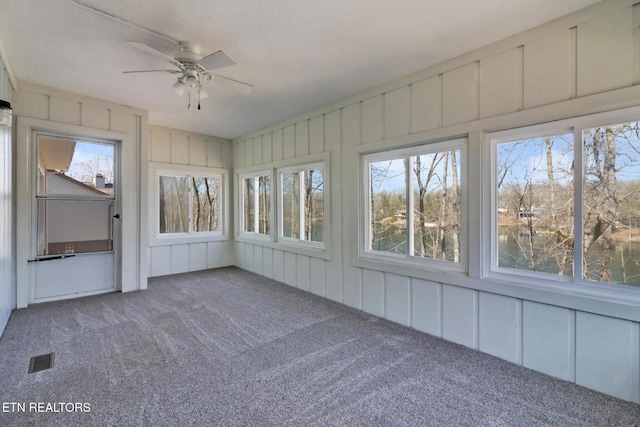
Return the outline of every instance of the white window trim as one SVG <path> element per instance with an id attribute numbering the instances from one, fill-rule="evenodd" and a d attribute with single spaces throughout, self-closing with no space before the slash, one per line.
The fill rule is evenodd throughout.
<path id="1" fill-rule="evenodd" d="M 229 227 L 228 170 L 225 169 L 149 162 L 149 185 L 148 202 L 150 207 L 149 212 L 149 246 L 158 246 L 228 240 L 229 238 Z M 220 230 L 204 232 L 171 233 L 159 233 L 159 179 L 160 175 L 169 176 L 191 176 L 215 178 L 220 179 L 220 202 L 219 210 L 221 218 L 219 219 Z"/>
<path id="2" fill-rule="evenodd" d="M 238 201 L 237 206 L 237 215 L 236 215 L 238 227 L 237 237 L 250 241 L 254 240 L 266 242 L 272 242 L 272 237 L 274 229 L 274 210 L 273 195 L 274 189 L 273 170 L 264 170 L 242 173 L 237 174 Z M 243 180 L 253 178 L 255 187 L 254 194 L 254 201 L 256 212 L 254 220 L 254 230 L 258 230 L 259 217 L 258 214 L 259 205 L 258 200 L 259 196 L 258 185 L 258 178 L 264 176 L 268 176 L 270 180 L 270 192 L 269 196 L 270 202 L 270 233 L 266 234 L 260 233 L 256 231 L 252 232 L 244 231 L 244 191 Z"/>
<path id="3" fill-rule="evenodd" d="M 575 268 L 573 276 L 561 276 L 551 273 L 537 272 L 497 266 L 497 218 L 494 214 L 497 210 L 496 174 L 497 158 L 497 145 L 502 142 L 521 140 L 533 137 L 541 137 L 562 133 L 572 133 L 574 137 L 574 171 L 583 171 L 583 150 L 582 132 L 587 129 L 619 123 L 640 121 L 640 109 L 635 107 L 627 109 L 611 111 L 552 122 L 488 133 L 484 134 L 485 144 L 483 170 L 483 175 L 486 179 L 483 188 L 483 212 L 488 213 L 482 222 L 490 231 L 489 236 L 485 235 L 482 248 L 489 256 L 483 257 L 482 270 L 482 277 L 498 283 L 506 283 L 518 286 L 526 292 L 521 297 L 526 298 L 529 293 L 533 294 L 541 290 L 551 290 L 563 295 L 585 296 L 594 299 L 596 305 L 603 303 L 640 301 L 640 287 L 635 286 L 586 280 L 582 278 L 582 251 L 574 260 L 578 259 L 580 265 Z M 583 248 L 582 231 L 582 196 L 583 174 L 578 175 L 574 175 L 574 230 L 581 230 L 574 234 L 574 247 Z"/>
<path id="4" fill-rule="evenodd" d="M 360 162 L 359 205 L 361 212 L 358 228 L 359 232 L 358 257 L 356 264 L 363 267 L 378 269 L 387 269 L 391 266 L 399 266 L 403 268 L 438 271 L 445 273 L 468 273 L 468 227 L 467 166 L 468 162 L 467 155 L 468 137 L 463 137 L 431 142 L 423 141 L 408 147 L 370 153 L 362 153 Z M 371 236 L 370 195 L 370 164 L 379 161 L 408 158 L 417 155 L 435 153 L 460 149 L 460 158 L 461 164 L 458 169 L 459 173 L 462 211 L 460 221 L 460 262 L 447 261 L 417 257 L 409 253 L 403 254 L 388 253 L 369 249 Z M 413 212 L 409 208 L 413 198 L 411 169 L 409 165 L 406 183 L 407 188 L 406 209 L 408 216 L 407 223 L 411 223 L 413 219 Z M 413 234 L 408 232 L 408 247 L 413 244 Z"/>
<path id="5" fill-rule="evenodd" d="M 247 243 L 326 260 L 332 260 L 331 239 L 331 181 L 331 170 L 330 153 L 325 152 L 294 158 L 281 160 L 265 164 L 251 166 L 235 169 L 235 186 L 239 189 L 241 176 L 249 176 L 264 173 L 267 169 L 271 177 L 271 234 L 267 236 L 241 232 L 241 221 L 239 217 L 241 213 L 240 192 L 236 191 L 237 197 L 235 204 L 235 241 Z M 281 227 L 278 216 L 281 209 L 281 205 L 278 200 L 281 186 L 278 177 L 278 172 L 283 170 L 301 168 L 315 164 L 323 165 L 324 206 L 323 243 L 317 242 L 302 241 L 295 239 L 279 239 Z"/>
<path id="6" fill-rule="evenodd" d="M 292 246 L 306 247 L 318 250 L 325 250 L 326 232 L 327 198 L 328 195 L 326 183 L 326 166 L 325 162 L 316 162 L 312 163 L 303 163 L 293 166 L 281 167 L 276 170 L 277 182 L 277 237 L 277 242 Z M 282 183 L 283 175 L 289 173 L 298 173 L 299 185 L 300 190 L 304 189 L 304 175 L 301 173 L 308 170 L 322 170 L 323 174 L 323 202 L 324 200 L 323 213 L 324 217 L 323 224 L 323 242 L 305 240 L 303 231 L 305 226 L 304 209 L 304 196 L 303 192 L 299 191 L 299 206 L 301 206 L 299 214 L 299 223 L 301 236 L 299 239 L 288 237 L 283 235 L 284 216 L 283 215 L 283 200 Z"/>

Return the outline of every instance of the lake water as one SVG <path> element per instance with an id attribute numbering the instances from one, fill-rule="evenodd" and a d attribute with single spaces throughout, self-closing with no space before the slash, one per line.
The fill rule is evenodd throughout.
<path id="1" fill-rule="evenodd" d="M 615 248 L 612 263 L 612 273 L 614 282 L 624 284 L 626 275 L 626 285 L 640 286 L 640 243 L 628 242 L 619 242 Z M 498 237 L 498 248 L 501 267 L 514 268 L 529 270 L 529 262 L 523 251 L 529 252 L 529 236 L 525 233 L 511 232 L 501 233 Z M 384 252 L 390 252 L 402 254 L 406 252 L 405 246 L 406 236 L 404 227 L 387 227 L 384 231 L 377 233 L 374 249 Z M 563 251 L 567 250 L 567 258 L 563 274 L 569 277 L 573 275 L 573 249 L 563 248 L 555 251 L 557 257 L 543 250 L 538 250 L 538 260 L 536 270 L 554 274 L 558 274 L 559 264 L 561 264 Z M 603 249 L 600 241 L 592 244 L 586 257 L 587 273 L 587 279 L 598 281 Z M 539 248 L 554 247 L 558 248 L 558 244 L 554 236 L 544 235 L 534 236 L 534 246 Z M 622 261 L 624 259 L 624 270 Z"/>

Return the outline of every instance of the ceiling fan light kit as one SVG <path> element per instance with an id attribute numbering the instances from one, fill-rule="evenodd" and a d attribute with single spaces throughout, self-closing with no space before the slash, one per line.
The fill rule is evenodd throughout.
<path id="1" fill-rule="evenodd" d="M 204 57 L 200 56 L 200 47 L 190 42 L 180 42 L 180 49 L 173 58 L 145 44 L 138 42 L 129 42 L 130 45 L 147 53 L 160 58 L 174 65 L 178 69 L 164 70 L 153 70 L 125 71 L 125 73 L 158 72 L 167 72 L 173 74 L 181 74 L 171 88 L 174 93 L 181 96 L 187 91 L 189 100 L 187 108 L 191 110 L 191 93 L 197 98 L 199 111 L 201 100 L 209 97 L 202 87 L 203 82 L 213 82 L 246 94 L 252 92 L 253 86 L 249 84 L 213 73 L 209 70 L 234 65 L 235 61 L 220 50 Z"/>

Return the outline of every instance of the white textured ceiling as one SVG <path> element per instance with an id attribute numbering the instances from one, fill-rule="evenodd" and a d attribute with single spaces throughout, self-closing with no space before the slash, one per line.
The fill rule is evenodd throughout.
<path id="1" fill-rule="evenodd" d="M 598 2 L 594 0 L 213 0 L 77 0 L 83 4 L 121 19 L 114 19 L 68 0 L 0 0 L 0 39 L 19 86 L 38 85 L 149 110 L 150 123 L 227 138 L 233 138 L 332 103 L 359 92 L 420 70 Z M 221 49 L 236 61 L 236 65 L 217 70 L 218 74 L 253 84 L 256 89 L 247 96 L 218 86 L 206 84 L 210 97 L 203 102 L 201 111 L 187 109 L 187 96 L 179 97 L 170 90 L 176 76 L 166 73 L 122 74 L 126 70 L 172 68 L 168 64 L 128 45 L 126 41 L 141 41 L 173 56 L 178 46 L 150 32 L 162 34 L 170 39 L 191 41 L 200 45 L 204 55 Z"/>

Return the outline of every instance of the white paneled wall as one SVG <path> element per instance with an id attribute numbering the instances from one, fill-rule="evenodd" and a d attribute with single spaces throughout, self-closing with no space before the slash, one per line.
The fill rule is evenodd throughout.
<path id="1" fill-rule="evenodd" d="M 11 126 L 0 127 L 0 337 L 15 305 L 15 289 L 13 241 L 12 212 L 12 193 L 13 189 L 12 170 L 12 149 Z M 0 100 L 12 103 L 13 99 L 13 90 L 10 79 L 1 57 L 0 60 Z"/>
<path id="2" fill-rule="evenodd" d="M 178 165 L 231 169 L 232 165 L 232 149 L 230 141 L 219 138 L 156 126 L 149 126 L 149 158 L 150 162 Z M 233 265 L 234 261 L 233 246 L 230 241 L 212 241 L 183 244 L 155 244 L 149 247 L 150 257 L 148 268 L 150 277 L 188 272 Z M 156 210 L 151 210 L 151 215 L 157 214 Z M 248 257 L 253 260 L 253 256 Z"/>
<path id="3" fill-rule="evenodd" d="M 611 317 L 575 308 L 565 295 L 550 302 L 519 294 L 518 288 L 484 279 L 480 259 L 469 260 L 469 272 L 463 278 L 359 261 L 358 254 L 358 174 L 360 154 L 419 142 L 469 135 L 470 144 L 483 144 L 482 132 L 503 129 L 637 105 L 639 91 L 631 85 L 640 81 L 640 48 L 636 34 L 638 11 L 631 1 L 617 0 L 604 2 L 544 26 L 510 38 L 304 116 L 233 141 L 234 169 L 262 165 L 314 153 L 331 153 L 331 212 L 324 217 L 331 222 L 332 238 L 331 257 L 315 257 L 272 248 L 259 242 L 237 242 L 235 263 L 244 268 L 359 309 L 527 367 L 628 400 L 640 403 L 640 335 L 638 319 L 625 319 L 610 308 Z M 480 199 L 483 177 L 479 158 L 469 169 L 470 215 L 470 241 L 480 253 Z M 482 153 L 482 146 L 471 145 L 469 153 Z"/>

